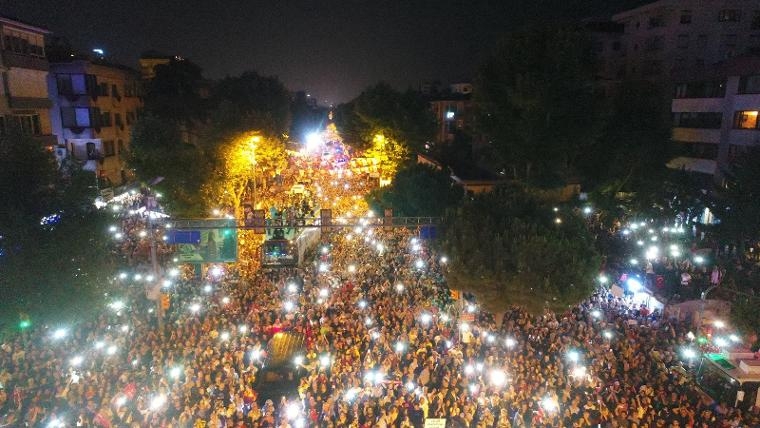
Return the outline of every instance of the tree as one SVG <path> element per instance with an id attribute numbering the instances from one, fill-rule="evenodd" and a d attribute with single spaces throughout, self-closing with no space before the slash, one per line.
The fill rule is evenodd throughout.
<path id="1" fill-rule="evenodd" d="M 760 149 L 753 147 L 733 164 L 726 175 L 726 187 L 717 194 L 715 214 L 721 221 L 717 231 L 726 239 L 738 243 L 742 251 L 746 240 L 756 240 L 760 238 Z"/>
<path id="2" fill-rule="evenodd" d="M 664 102 L 662 88 L 652 83 L 628 81 L 622 83 L 617 89 L 610 103 L 611 113 L 605 119 L 605 125 L 598 141 L 584 154 L 582 168 L 584 174 L 590 182 L 598 184 L 614 194 L 621 191 L 636 192 L 650 188 L 658 188 L 667 172 L 666 163 L 673 153 L 672 146 L 668 104 Z"/>
<path id="3" fill-rule="evenodd" d="M 367 199 L 370 206 L 380 213 L 386 208 L 392 208 L 395 216 L 442 216 L 447 208 L 451 207 L 461 200 L 463 193 L 462 188 L 453 184 L 449 174 L 426 165 L 414 163 L 399 170 L 390 186 L 377 189 L 368 195 Z"/>
<path id="4" fill-rule="evenodd" d="M 206 104 L 200 92 L 201 88 L 205 83 L 200 67 L 188 60 L 175 58 L 167 63 L 155 66 L 155 77 L 147 82 L 144 101 L 146 112 L 160 119 L 174 123 L 187 125 L 204 117 L 206 108 Z"/>
<path id="5" fill-rule="evenodd" d="M 200 148 L 183 142 L 178 131 L 178 126 L 151 114 L 145 114 L 135 123 L 132 132 L 128 163 L 142 182 L 157 183 L 156 189 L 163 192 L 168 196 L 167 201 L 175 215 L 202 215 L 205 209 L 200 193 L 201 188 L 210 169 L 211 161 Z"/>
<path id="6" fill-rule="evenodd" d="M 444 250 L 451 256 L 450 277 L 453 285 L 492 295 L 487 299 L 504 303 L 519 303 L 538 310 L 546 300 L 554 308 L 576 303 L 587 297 L 593 291 L 593 279 L 599 267 L 600 260 L 583 219 L 572 212 L 559 215 L 523 186 L 514 184 L 499 187 L 492 192 L 475 196 L 447 213 L 444 220 Z"/>
<path id="7" fill-rule="evenodd" d="M 287 167 L 287 159 L 284 145 L 279 139 L 264 136 L 257 132 L 246 132 L 227 139 L 219 145 L 214 170 L 203 189 L 207 201 L 211 204 L 232 207 L 239 219 L 243 203 L 249 198 L 253 200 L 254 179 L 257 183 L 261 183 L 267 178 L 278 174 Z"/>
<path id="8" fill-rule="evenodd" d="M 478 127 L 492 140 L 500 166 L 514 179 L 537 183 L 548 183 L 574 173 L 579 160 L 594 141 L 599 129 L 598 113 L 599 105 L 592 86 L 593 66 L 589 41 L 584 33 L 573 28 L 537 27 L 511 33 L 481 67 L 475 83 L 474 97 Z"/>
<path id="9" fill-rule="evenodd" d="M 368 88 L 352 101 L 338 107 L 336 114 L 336 122 L 347 143 L 359 149 L 363 149 L 369 146 L 376 135 L 380 134 L 391 140 L 396 141 L 405 146 L 410 151 L 421 151 L 424 143 L 432 138 L 435 128 L 434 119 L 425 100 L 418 94 L 410 90 L 403 93 L 397 91 L 386 83 L 382 82 Z"/>
<path id="10" fill-rule="evenodd" d="M 276 77 L 262 76 L 253 71 L 248 71 L 237 77 L 228 77 L 218 82 L 213 91 L 212 102 L 214 109 L 212 116 L 213 125 L 216 129 L 216 134 L 231 134 L 255 130 L 281 138 L 289 132 L 290 122 L 290 96 L 284 85 Z"/>

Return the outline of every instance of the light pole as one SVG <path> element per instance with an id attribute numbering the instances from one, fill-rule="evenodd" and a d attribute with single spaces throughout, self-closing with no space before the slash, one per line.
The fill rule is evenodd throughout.
<path id="1" fill-rule="evenodd" d="M 706 299 L 708 294 L 716 288 L 717 288 L 717 285 L 713 285 L 702 291 L 700 298 L 700 308 L 697 326 L 697 333 L 701 328 L 705 304 Z"/>
<path id="2" fill-rule="evenodd" d="M 257 194 L 256 179 L 256 168 L 257 164 L 256 157 L 256 151 L 257 145 L 261 140 L 260 136 L 256 135 L 251 138 L 251 143 L 250 159 L 252 167 L 252 172 L 253 190 L 252 194 L 253 204 L 253 209 L 256 209 L 256 198 Z"/>

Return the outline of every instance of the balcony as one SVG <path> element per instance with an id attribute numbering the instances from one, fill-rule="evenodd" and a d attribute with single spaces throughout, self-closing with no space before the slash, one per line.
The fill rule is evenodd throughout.
<path id="1" fill-rule="evenodd" d="M 50 99 L 46 98 L 26 97 L 15 97 L 11 96 L 9 99 L 9 106 L 14 109 L 48 109 L 52 107 L 52 103 Z"/>
<path id="2" fill-rule="evenodd" d="M 6 50 L 2 52 L 2 57 L 4 66 L 10 68 L 21 68 L 45 71 L 49 71 L 49 64 L 46 59 L 47 58 L 28 55 L 20 54 Z"/>
<path id="3" fill-rule="evenodd" d="M 720 129 L 711 129 L 689 128 L 675 127 L 672 131 L 672 137 L 674 141 L 681 142 L 706 143 L 719 144 L 721 131 Z"/>

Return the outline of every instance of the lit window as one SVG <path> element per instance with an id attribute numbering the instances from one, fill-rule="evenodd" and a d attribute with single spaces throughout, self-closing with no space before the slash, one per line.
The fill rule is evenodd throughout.
<path id="1" fill-rule="evenodd" d="M 743 129 L 757 129 L 758 111 L 740 111 L 736 113 L 736 128 Z"/>

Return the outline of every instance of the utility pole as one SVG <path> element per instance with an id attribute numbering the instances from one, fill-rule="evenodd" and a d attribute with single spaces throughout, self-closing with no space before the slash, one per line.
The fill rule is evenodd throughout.
<path id="1" fill-rule="evenodd" d="M 155 297 L 157 321 L 160 332 L 163 333 L 164 319 L 163 309 L 161 299 L 161 287 L 160 274 L 157 256 L 157 244 L 155 235 L 155 231 L 153 219 L 152 210 L 156 204 L 154 197 L 150 196 L 146 205 L 146 209 L 148 216 L 148 225 L 150 237 L 150 251 L 153 274 L 155 281 L 151 295 Z"/>
<path id="2" fill-rule="evenodd" d="M 700 298 L 700 308 L 698 320 L 697 325 L 697 333 L 701 329 L 705 304 L 706 299 L 708 294 L 716 288 L 717 288 L 717 285 L 713 285 L 702 291 Z"/>

